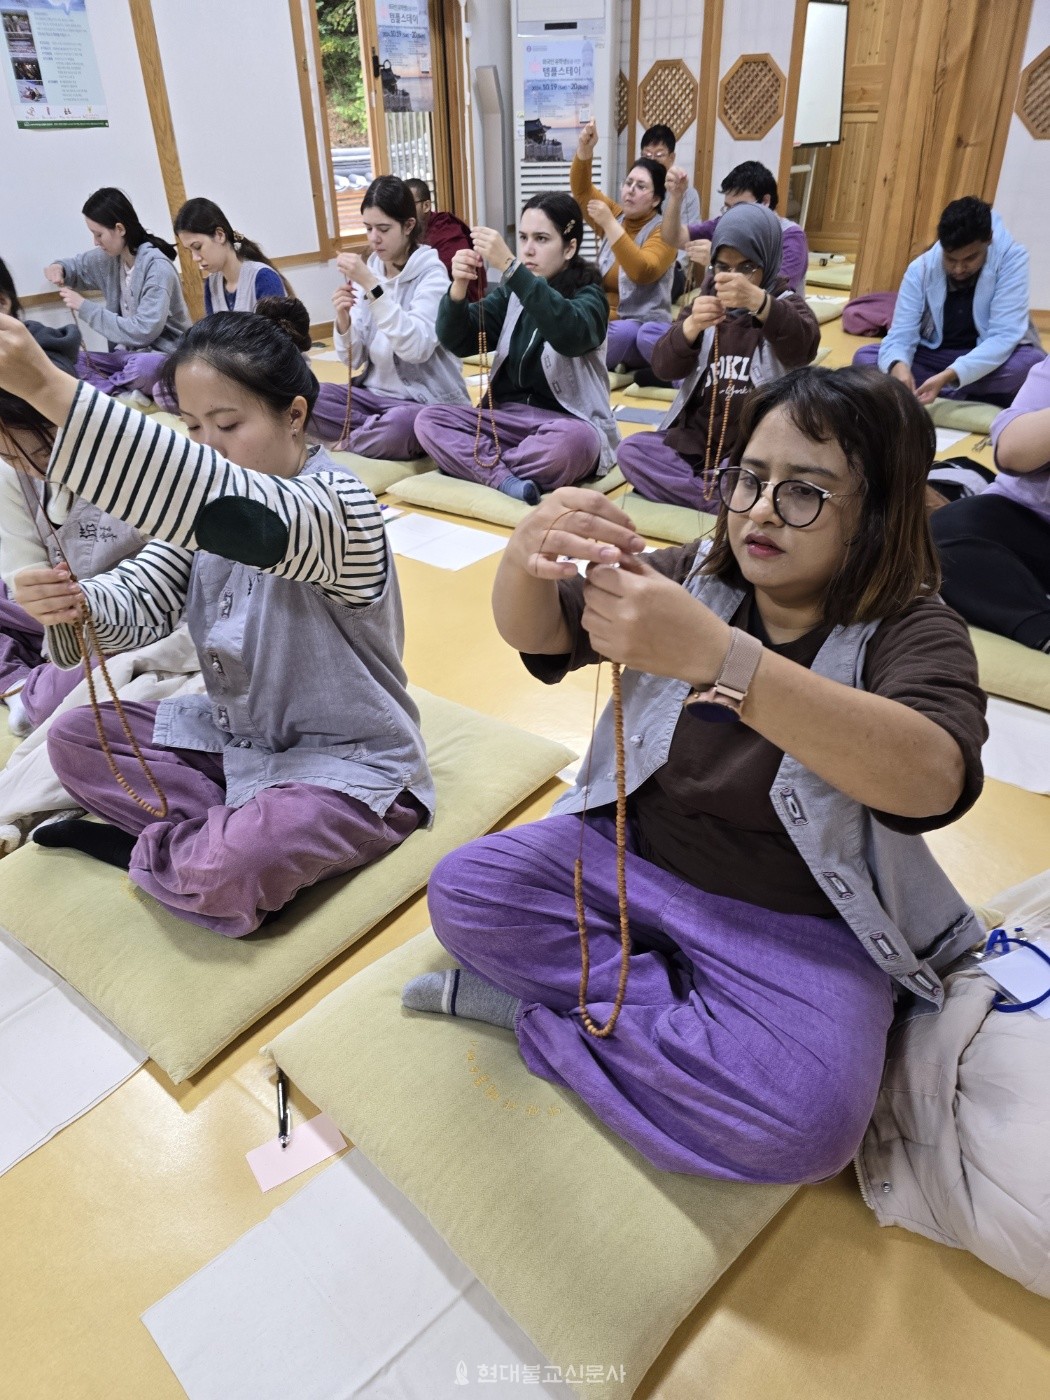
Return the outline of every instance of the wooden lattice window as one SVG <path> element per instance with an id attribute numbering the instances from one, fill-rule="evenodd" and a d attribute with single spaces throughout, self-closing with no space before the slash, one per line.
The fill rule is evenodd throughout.
<path id="1" fill-rule="evenodd" d="M 1050 48 L 1046 48 L 1022 71 L 1016 111 L 1029 132 L 1035 139 L 1050 139 Z"/>
<path id="2" fill-rule="evenodd" d="M 644 129 L 659 123 L 668 125 L 679 139 L 696 119 L 698 97 L 698 82 L 682 59 L 657 60 L 639 85 L 639 120 Z"/>
<path id="3" fill-rule="evenodd" d="M 621 70 L 618 75 L 616 98 L 616 107 L 615 116 L 617 133 L 621 134 L 625 130 L 628 120 L 628 79 Z"/>
<path id="4" fill-rule="evenodd" d="M 765 136 L 783 115 L 786 79 L 770 54 L 741 54 L 721 80 L 719 91 L 719 115 L 722 122 L 737 140 L 757 140 Z"/>

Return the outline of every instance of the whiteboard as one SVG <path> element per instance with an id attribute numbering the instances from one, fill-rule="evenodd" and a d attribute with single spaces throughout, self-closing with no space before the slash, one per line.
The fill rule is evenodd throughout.
<path id="1" fill-rule="evenodd" d="M 793 143 L 802 146 L 834 144 L 842 140 L 842 114 L 848 6 L 835 0 L 808 0 Z"/>

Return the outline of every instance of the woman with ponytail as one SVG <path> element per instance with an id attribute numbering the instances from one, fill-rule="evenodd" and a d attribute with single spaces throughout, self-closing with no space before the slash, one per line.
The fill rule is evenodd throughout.
<path id="1" fill-rule="evenodd" d="M 119 189 L 105 187 L 92 194 L 81 209 L 96 246 L 84 253 L 50 263 L 44 270 L 46 278 L 58 287 L 61 299 L 74 316 L 107 339 L 110 351 L 81 354 L 77 374 L 107 393 L 137 387 L 136 376 L 127 363 L 132 352 L 155 350 L 167 353 L 175 348 L 191 323 L 176 267 L 176 248 L 144 228 L 128 197 Z M 103 292 L 103 303 L 84 298 L 85 289 Z"/>
<path id="2" fill-rule="evenodd" d="M 477 351 L 480 326 L 495 348 L 490 368 L 491 408 L 436 406 L 425 409 L 416 420 L 416 435 L 443 472 L 489 485 L 517 499 L 536 505 L 544 491 L 610 470 L 619 436 L 610 409 L 608 375 L 605 362 L 608 306 L 598 270 L 579 256 L 584 216 L 572 195 L 553 191 L 535 195 L 524 205 L 518 229 L 519 256 L 515 256 L 496 230 L 477 226 L 472 231 L 474 250 L 459 250 L 453 258 L 453 282 L 438 311 L 437 331 L 442 344 L 460 357 Z M 477 305 L 467 302 L 468 289 L 486 262 L 501 273 L 500 283 Z"/>
<path id="3" fill-rule="evenodd" d="M 205 198 L 195 198 L 186 202 L 176 214 L 174 230 L 179 241 L 190 253 L 205 280 L 205 314 L 222 311 L 252 312 L 261 297 L 281 297 L 293 295 L 290 286 L 257 244 L 235 231 L 226 215 L 213 201 Z"/>

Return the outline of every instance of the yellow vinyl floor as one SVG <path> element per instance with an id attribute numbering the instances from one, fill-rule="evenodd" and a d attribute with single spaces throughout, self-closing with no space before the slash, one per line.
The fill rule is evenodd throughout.
<path id="1" fill-rule="evenodd" d="M 418 896 L 264 1019 L 193 1080 L 176 1088 L 149 1063 L 102 1103 L 0 1179 L 0 1396 L 10 1400 L 177 1400 L 182 1391 L 138 1318 L 143 1311 L 232 1243 L 309 1179 L 309 1174 L 262 1196 L 244 1155 L 275 1132 L 273 1087 L 258 1049 L 356 971 L 427 926 L 426 900 Z M 971 1257 L 899 1230 L 879 1230 L 848 1172 L 826 1184 L 801 1190 L 682 1325 L 636 1394 L 670 1400 L 957 1400 L 959 1396 L 1034 1397 L 1050 1394 L 1050 1306 Z M 594 684 L 584 676 L 549 689 L 532 680 L 494 633 L 488 601 L 497 562 L 492 557 L 455 574 L 399 560 L 406 614 L 408 670 L 413 682 L 582 751 L 590 730 Z M 992 781 L 964 820 L 930 838 L 937 856 L 966 897 L 977 901 L 1050 865 L 1050 800 Z M 823 328 L 833 364 L 845 364 L 858 343 L 833 322 Z M 554 783 L 511 818 L 533 819 L 547 810 L 558 787 Z M 295 1112 L 312 1111 L 292 1089 Z"/>

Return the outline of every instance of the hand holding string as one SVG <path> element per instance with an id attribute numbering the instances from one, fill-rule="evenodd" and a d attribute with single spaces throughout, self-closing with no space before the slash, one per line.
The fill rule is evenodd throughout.
<path id="1" fill-rule="evenodd" d="M 337 266 L 341 274 L 347 281 L 364 287 L 375 285 L 379 280 L 368 266 L 367 261 L 355 252 L 343 252 L 336 258 Z"/>
<path id="2" fill-rule="evenodd" d="M 576 559 L 612 564 L 640 555 L 646 544 L 626 514 L 600 493 L 575 487 L 562 487 L 544 499 L 515 529 L 507 545 L 507 559 L 534 577 L 553 580 L 573 578 L 577 572 Z"/>
<path id="3" fill-rule="evenodd" d="M 458 249 L 453 256 L 451 271 L 452 285 L 450 291 L 453 300 L 462 301 L 466 299 L 470 285 L 483 270 L 484 261 L 480 254 L 471 249 Z"/>
<path id="4" fill-rule="evenodd" d="M 684 681 L 698 690 L 712 682 L 729 646 L 730 627 L 679 583 L 655 569 L 641 557 L 622 561 L 617 568 L 604 564 L 589 565 L 584 592 L 585 605 L 581 620 L 596 651 L 605 657 L 631 669 Z"/>
<path id="5" fill-rule="evenodd" d="M 356 301 L 356 292 L 352 283 L 346 282 L 337 287 L 331 299 L 336 312 L 335 323 L 336 330 L 343 336 L 349 331 L 351 313 Z"/>
<path id="6" fill-rule="evenodd" d="M 86 613 L 86 604 L 80 584 L 74 580 L 67 564 L 61 563 L 55 567 L 33 566 L 19 570 L 12 579 L 14 601 L 44 627 L 81 623 Z"/>
<path id="7" fill-rule="evenodd" d="M 504 239 L 496 230 L 485 226 L 476 226 L 471 228 L 471 237 L 475 251 L 490 265 L 502 272 L 513 259 L 514 255 Z"/>
<path id="8" fill-rule="evenodd" d="M 44 277 L 51 283 L 60 287 L 64 285 L 65 281 L 65 274 L 63 266 L 60 262 L 53 262 L 44 268 Z"/>
<path id="9" fill-rule="evenodd" d="M 70 288 L 63 286 L 59 286 L 57 294 L 68 309 L 75 315 L 83 306 L 85 302 L 84 296 L 78 292 Z"/>

